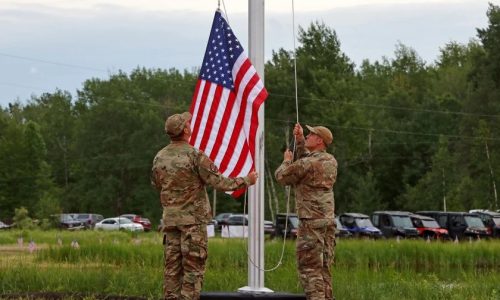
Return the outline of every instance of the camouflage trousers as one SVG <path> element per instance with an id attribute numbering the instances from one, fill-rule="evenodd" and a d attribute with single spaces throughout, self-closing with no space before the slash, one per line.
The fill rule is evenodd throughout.
<path id="1" fill-rule="evenodd" d="M 331 268 L 334 259 L 335 237 L 335 225 L 333 219 L 301 219 L 297 235 L 296 248 L 297 246 L 297 262 L 300 281 L 303 287 L 308 300 L 329 300 L 333 299 Z"/>
<path id="2" fill-rule="evenodd" d="M 202 287 L 206 261 L 207 257 L 207 230 L 205 224 L 192 224 L 194 225 L 175 226 L 165 227 L 164 230 L 166 238 L 164 252 L 164 299 L 173 300 L 181 299 L 184 300 L 195 300 L 200 298 L 200 294 Z"/>

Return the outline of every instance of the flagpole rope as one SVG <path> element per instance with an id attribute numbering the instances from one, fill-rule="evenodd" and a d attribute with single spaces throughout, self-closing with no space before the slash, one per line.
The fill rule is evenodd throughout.
<path id="1" fill-rule="evenodd" d="M 285 229 L 283 235 L 283 242 L 281 251 L 280 258 L 275 266 L 272 267 L 267 269 L 263 268 L 252 260 L 252 259 L 248 252 L 248 238 L 246 239 L 247 243 L 245 249 L 248 259 L 252 265 L 258 269 L 259 270 L 265 272 L 269 272 L 273 271 L 277 269 L 282 265 L 284 254 L 285 247 L 286 243 L 286 239 L 288 223 L 289 207 L 290 193 L 290 189 L 288 189 L 287 213 L 286 215 L 287 217 L 285 223 Z M 242 223 L 243 221 L 243 235 L 242 239 L 245 239 L 245 232 L 244 227 L 246 211 L 247 199 L 248 187 L 245 191 L 244 198 L 244 209 L 243 213 L 244 217 Z"/>
<path id="2" fill-rule="evenodd" d="M 228 24 L 230 24 L 226 8 L 225 3 L 225 2 L 226 1 L 222 0 L 224 10 L 225 18 Z M 220 0 L 219 1 L 219 8 L 220 6 Z"/>
<path id="3" fill-rule="evenodd" d="M 283 234 L 283 241 L 280 258 L 276 265 L 268 269 L 262 268 L 254 262 L 248 252 L 248 238 L 246 239 L 247 241 L 246 251 L 248 259 L 252 265 L 261 271 L 266 272 L 273 271 L 277 269 L 281 266 L 283 261 L 284 253 L 286 242 L 286 238 L 288 230 L 288 224 L 290 212 L 291 186 L 287 186 L 287 191 L 286 213 L 285 224 L 285 228 Z M 296 62 L 296 44 L 295 21 L 295 13 L 294 0 L 292 0 L 292 18 L 293 36 L 294 58 L 294 75 L 295 91 L 296 113 L 296 119 L 297 125 L 299 122 L 298 99 L 297 65 Z M 247 199 L 248 187 L 245 191 L 244 200 L 244 208 L 243 215 L 246 216 L 246 211 Z M 293 148 L 292 154 L 294 157 L 296 150 L 296 139 Z M 243 229 L 245 224 L 245 217 L 243 219 Z M 245 231 L 243 231 L 243 240 L 245 235 Z M 224 0 L 222 0 L 223 4 L 224 6 Z M 272 201 L 269 198 L 268 201 Z"/>
<path id="4" fill-rule="evenodd" d="M 296 110 L 296 120 L 298 124 L 299 122 L 298 99 L 298 92 L 297 71 L 297 66 L 296 59 L 297 55 L 296 44 L 295 20 L 295 15 L 294 0 L 292 0 L 292 25 L 293 37 L 294 57 L 294 74 L 295 90 Z"/>

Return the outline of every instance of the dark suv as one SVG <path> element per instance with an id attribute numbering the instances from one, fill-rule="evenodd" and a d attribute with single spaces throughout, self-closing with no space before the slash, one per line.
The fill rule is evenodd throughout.
<path id="1" fill-rule="evenodd" d="M 76 230 L 85 229 L 85 222 L 74 219 L 71 214 L 58 214 L 56 215 L 52 215 L 53 219 L 59 228 L 63 229 L 72 230 Z"/>
<path id="2" fill-rule="evenodd" d="M 399 211 L 377 211 L 371 214 L 371 220 L 373 225 L 380 229 L 384 237 L 397 237 L 414 238 L 418 237 L 418 230 L 414 227 L 409 215 L 409 212 Z"/>
<path id="3" fill-rule="evenodd" d="M 102 215 L 98 214 L 86 213 L 74 213 L 70 215 L 76 220 L 84 222 L 87 229 L 93 229 L 96 223 L 100 222 L 104 219 Z"/>
<path id="4" fill-rule="evenodd" d="M 496 237 L 499 238 L 500 236 L 500 213 L 486 210 L 473 210 L 469 211 L 469 212 L 474 214 L 480 217 L 484 224 L 488 229 L 489 233 L 492 237 Z"/>
<path id="5" fill-rule="evenodd" d="M 382 233 L 379 229 L 374 226 L 370 220 L 369 216 L 363 214 L 357 213 L 344 213 L 338 216 L 341 224 L 344 225 L 351 234 L 356 237 L 364 237 L 377 238 L 382 237 Z"/>
<path id="6" fill-rule="evenodd" d="M 467 237 L 477 238 L 482 237 L 488 237 L 488 229 L 484 225 L 480 218 L 474 214 L 463 212 L 453 212 L 431 211 L 420 211 L 416 213 L 418 214 L 432 217 L 438 222 L 440 226 L 448 230 L 449 234 L 452 239 L 461 239 Z"/>
<path id="7" fill-rule="evenodd" d="M 276 216 L 275 220 L 274 233 L 271 234 L 271 237 L 275 237 L 282 238 L 284 236 L 295 239 L 297 236 L 297 232 L 299 225 L 299 219 L 296 214 L 292 214 L 278 213 Z"/>

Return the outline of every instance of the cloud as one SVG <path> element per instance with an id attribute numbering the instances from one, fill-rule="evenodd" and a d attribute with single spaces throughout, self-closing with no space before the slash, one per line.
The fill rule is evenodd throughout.
<path id="1" fill-rule="evenodd" d="M 107 77 L 109 71 L 123 70 L 127 72 L 136 67 L 190 69 L 199 65 L 203 57 L 215 7 L 192 7 L 193 0 L 185 0 L 174 13 L 167 6 L 180 1 L 161 1 L 169 4 L 156 10 L 148 6 L 156 1 L 149 0 L 141 1 L 142 8 L 133 5 L 138 1 L 126 0 L 124 5 L 116 5 L 117 1 L 63 1 L 47 0 L 40 4 L 29 4 L 30 0 L 12 0 L 0 8 L 0 52 L 105 71 L 100 71 L 60 65 L 43 64 L 43 76 L 32 76 L 26 78 L 25 70 L 31 70 L 32 62 L 0 56 L 2 63 L 0 82 L 13 82 L 21 86 L 45 87 L 47 92 L 54 91 L 56 87 L 74 92 L 87 79 L 94 77 Z M 372 5 L 373 1 L 363 0 L 354 0 L 355 6 L 327 6 L 320 10 L 312 10 L 314 1 L 297 1 L 296 24 L 306 27 L 313 21 L 318 20 L 335 29 L 341 42 L 343 51 L 358 65 L 364 59 L 376 60 L 384 56 L 391 56 L 398 41 L 415 49 L 424 60 L 431 62 L 437 57 L 440 48 L 450 41 L 466 42 L 476 35 L 476 27 L 487 27 L 486 11 L 489 3 L 483 0 L 442 2 L 437 0 L 415 1 L 405 1 L 385 0 L 391 4 Z M 293 48 L 291 8 L 283 7 L 282 10 L 269 9 L 266 15 L 265 33 L 266 59 L 270 59 L 272 50 Z M 230 6 L 234 2 L 228 2 L 229 22 L 245 48 L 247 48 L 247 16 L 245 11 Z M 15 87 L 2 86 L 0 90 L 0 106 L 18 96 L 25 100 L 33 92 L 41 92 Z M 306 4 L 311 6 L 306 10 L 299 8 Z M 268 1 L 274 5 L 282 0 Z"/>

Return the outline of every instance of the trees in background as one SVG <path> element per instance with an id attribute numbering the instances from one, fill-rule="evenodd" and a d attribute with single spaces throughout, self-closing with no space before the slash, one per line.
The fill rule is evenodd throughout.
<path id="1" fill-rule="evenodd" d="M 413 49 L 402 44 L 397 45 L 392 58 L 383 57 L 380 61 L 364 61 L 357 69 L 343 50 L 335 31 L 318 22 L 299 30 L 299 45 L 296 52 L 297 60 L 299 121 L 304 124 L 328 126 L 334 132 L 334 144 L 331 150 L 339 161 L 338 180 L 335 189 L 337 211 L 355 211 L 367 213 L 380 209 L 420 210 L 427 209 L 443 209 L 445 198 L 447 210 L 465 210 L 475 208 L 499 209 L 496 189 L 497 177 L 500 172 L 500 135 L 500 8 L 491 4 L 487 13 L 489 20 L 488 28 L 478 29 L 478 39 L 465 44 L 451 43 L 444 45 L 437 60 L 431 64 L 424 62 Z M 0 219 L 11 218 L 15 208 L 26 207 L 34 217 L 42 219 L 56 212 L 95 212 L 107 215 L 133 212 L 159 219 L 161 214 L 157 193 L 150 187 L 149 176 L 152 158 L 168 141 L 163 129 L 164 119 L 173 113 L 188 110 L 197 74 L 172 70 L 150 70 L 138 68 L 129 74 L 118 72 L 105 80 L 88 79 L 76 96 L 60 90 L 32 98 L 26 105 L 14 104 L 0 110 Z M 278 48 L 265 66 L 266 86 L 270 94 L 266 104 L 266 166 L 272 173 L 281 162 L 284 149 L 293 146 L 291 131 L 296 121 L 294 70 L 294 53 Z M 284 210 L 287 198 L 284 189 L 267 181 L 267 186 L 274 210 Z M 241 210 L 242 204 L 218 192 L 217 212 Z"/>

